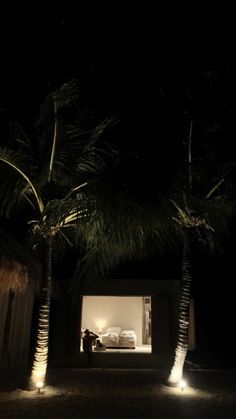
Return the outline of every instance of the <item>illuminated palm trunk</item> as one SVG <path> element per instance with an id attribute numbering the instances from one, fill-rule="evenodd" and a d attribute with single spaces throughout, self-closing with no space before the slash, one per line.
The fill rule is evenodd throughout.
<path id="1" fill-rule="evenodd" d="M 49 329 L 50 306 L 51 288 L 51 279 L 52 275 L 51 271 L 52 259 L 52 237 L 50 234 L 45 240 L 45 251 L 42 276 L 42 280 L 39 304 L 38 324 L 37 335 L 36 347 L 34 357 L 32 369 L 31 380 L 32 384 L 37 387 L 41 387 L 44 385 L 47 367 L 48 357 Z"/>
<path id="2" fill-rule="evenodd" d="M 189 238 L 188 236 L 189 232 L 185 230 L 184 244 L 183 249 L 182 272 L 181 282 L 180 297 L 179 309 L 178 326 L 178 336 L 175 353 L 174 363 L 172 368 L 171 373 L 168 379 L 168 384 L 174 386 L 178 384 L 182 377 L 184 364 L 187 353 L 188 345 L 189 323 L 189 315 L 191 295 L 191 290 L 192 276 L 191 272 L 190 251 Z"/>

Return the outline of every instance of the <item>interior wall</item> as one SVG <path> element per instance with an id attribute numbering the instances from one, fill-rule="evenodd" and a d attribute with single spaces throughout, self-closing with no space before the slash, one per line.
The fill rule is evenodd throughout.
<path id="1" fill-rule="evenodd" d="M 114 326 L 118 326 L 122 329 L 131 329 L 135 331 L 137 336 L 137 345 L 142 345 L 142 309 L 143 305 L 142 301 L 142 297 L 124 297 L 102 296 L 83 296 L 82 323 L 82 328 L 87 328 L 89 329 L 97 334 L 101 333 L 101 328 L 103 333 L 107 327 Z"/>

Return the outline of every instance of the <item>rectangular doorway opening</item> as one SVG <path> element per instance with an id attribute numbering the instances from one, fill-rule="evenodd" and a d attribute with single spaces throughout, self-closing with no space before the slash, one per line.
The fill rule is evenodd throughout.
<path id="1" fill-rule="evenodd" d="M 104 345 L 103 349 L 107 352 L 132 353 L 152 353 L 151 318 L 151 296 L 84 296 L 82 310 L 82 323 L 81 321 L 82 330 L 88 329 L 98 335 L 99 341 Z M 93 349 L 95 350 L 95 345 Z"/>

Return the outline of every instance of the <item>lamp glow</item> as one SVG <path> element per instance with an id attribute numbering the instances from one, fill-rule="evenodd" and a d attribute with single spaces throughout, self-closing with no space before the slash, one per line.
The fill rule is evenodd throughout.
<path id="1" fill-rule="evenodd" d="M 35 384 L 38 391 L 39 394 L 40 392 L 40 391 L 44 386 L 44 382 L 42 381 L 37 381 L 36 384 Z"/>
<path id="2" fill-rule="evenodd" d="M 185 387 L 186 389 L 187 384 L 185 380 L 181 379 L 179 382 L 179 384 L 178 384 L 182 391 L 182 393 Z"/>

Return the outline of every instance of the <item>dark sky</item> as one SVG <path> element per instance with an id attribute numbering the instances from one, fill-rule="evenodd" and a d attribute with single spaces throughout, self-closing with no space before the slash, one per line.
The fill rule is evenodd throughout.
<path id="1" fill-rule="evenodd" d="M 150 168 L 155 165 L 155 170 L 160 169 L 156 177 L 157 183 L 162 171 L 174 157 L 189 129 L 189 121 L 192 114 L 198 119 L 217 119 L 217 124 L 228 117 L 227 124 L 230 128 L 233 104 L 232 86 L 234 70 L 233 65 L 234 58 L 233 51 L 234 27 L 230 10 L 225 8 L 189 7 L 157 7 L 151 4 L 113 2 L 109 5 L 86 2 L 83 6 L 79 5 L 59 7 L 52 11 L 40 9 L 2 13 L 0 29 L 1 51 L 0 82 L 1 107 L 7 102 L 10 111 L 26 123 L 33 122 L 40 104 L 45 94 L 59 87 L 63 82 L 72 77 L 79 78 L 82 92 L 102 116 L 109 110 L 120 112 L 121 117 L 115 134 L 117 141 L 125 147 L 133 149 L 145 159 L 145 166 Z M 152 164 L 147 163 L 151 157 Z"/>
<path id="2" fill-rule="evenodd" d="M 28 98 L 35 96 L 34 101 L 40 100 L 40 94 L 58 86 L 68 77 L 88 75 L 94 78 L 94 88 L 97 94 L 106 92 L 103 101 L 129 106 L 131 102 L 145 108 L 150 104 L 157 103 L 163 92 L 179 96 L 184 86 L 198 85 L 206 70 L 213 73 L 222 72 L 225 77 L 230 70 L 233 59 L 232 49 L 233 35 L 230 10 L 211 11 L 190 9 L 166 10 L 147 5 L 130 4 L 125 6 L 120 3 L 113 3 L 109 6 L 93 5 L 86 1 L 87 5 L 56 10 L 52 13 L 42 10 L 28 11 L 28 13 L 1 13 L 1 87 L 4 83 L 13 91 L 26 92 Z"/>

